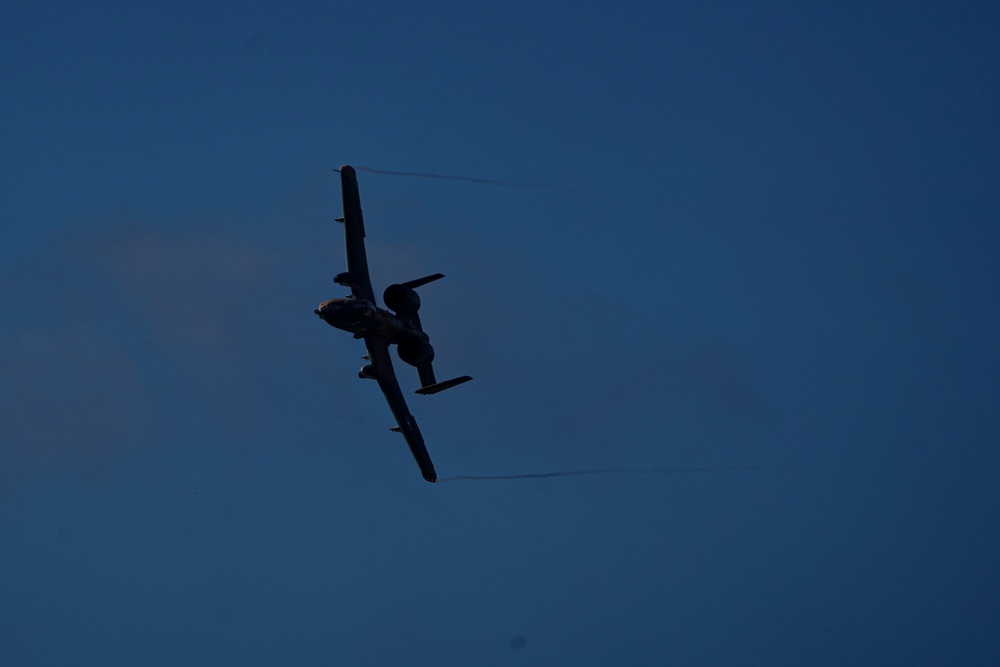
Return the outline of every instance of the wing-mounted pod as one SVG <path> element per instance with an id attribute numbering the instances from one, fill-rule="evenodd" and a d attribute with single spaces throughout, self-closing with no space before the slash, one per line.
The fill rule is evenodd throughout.
<path id="1" fill-rule="evenodd" d="M 333 277 L 333 283 L 349 288 L 361 282 L 355 275 L 349 272 L 342 272 Z"/>

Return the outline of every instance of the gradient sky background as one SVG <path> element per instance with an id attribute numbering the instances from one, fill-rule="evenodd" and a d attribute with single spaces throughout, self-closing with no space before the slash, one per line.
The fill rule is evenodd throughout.
<path id="1" fill-rule="evenodd" d="M 3 243 L 0 247 L 0 660 L 4 665 L 555 665 L 985 665 L 1000 662 L 1000 320 L 1000 128 L 1000 9 L 988 2 L 351 2 L 190 4 L 7 2 L 0 5 L 0 105 Z M 424 288 L 422 318 L 436 345 L 439 378 L 469 373 L 476 381 L 432 398 L 412 396 L 416 374 L 396 365 L 441 477 L 606 468 L 649 470 L 694 466 L 760 466 L 750 471 L 425 484 L 375 385 L 355 378 L 364 346 L 314 317 L 316 303 L 344 292 L 329 279 L 344 268 L 338 165 L 349 164 L 549 184 L 588 191 L 525 190 L 359 173 L 375 288 L 439 271 L 449 277 Z"/>

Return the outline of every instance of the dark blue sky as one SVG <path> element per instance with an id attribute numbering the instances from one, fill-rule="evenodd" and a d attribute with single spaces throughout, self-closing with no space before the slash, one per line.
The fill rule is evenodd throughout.
<path id="1" fill-rule="evenodd" d="M 1000 484 L 1000 271 L 999 12 L 991 2 L 527 3 L 229 3 L 151 8 L 132 3 L 6 2 L 0 8 L 0 104 L 3 243 L 0 258 L 0 664 L 17 664 L 984 665 L 1000 662 Z M 758 466 L 749 471 L 425 484 L 374 385 L 355 379 L 364 346 L 314 318 L 316 303 L 342 293 L 329 279 L 344 268 L 339 182 L 331 168 L 344 164 L 559 185 L 584 194 L 359 174 L 375 288 L 439 271 L 449 277 L 424 288 L 422 318 L 436 345 L 439 377 L 470 373 L 476 381 L 436 397 L 410 399 L 441 477 L 607 468 L 650 470 L 697 466 Z M 417 380 L 399 364 L 407 394 Z"/>

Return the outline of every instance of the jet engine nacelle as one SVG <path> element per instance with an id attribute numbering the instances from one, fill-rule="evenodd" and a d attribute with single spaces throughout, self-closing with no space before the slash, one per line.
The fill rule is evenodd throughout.
<path id="1" fill-rule="evenodd" d="M 420 367 L 431 363 L 434 358 L 434 351 L 432 346 L 428 342 L 417 340 L 407 340 L 400 342 L 397 346 L 397 351 L 401 360 L 410 365 Z"/>
<path id="2" fill-rule="evenodd" d="M 411 288 L 398 284 L 392 284 L 384 290 L 383 299 L 387 307 L 401 317 L 408 317 L 416 313 L 420 307 L 420 299 L 416 291 Z"/>
<path id="3" fill-rule="evenodd" d="M 360 370 L 358 374 L 359 378 L 364 379 L 377 379 L 377 375 L 375 369 L 373 365 L 364 365 Z"/>

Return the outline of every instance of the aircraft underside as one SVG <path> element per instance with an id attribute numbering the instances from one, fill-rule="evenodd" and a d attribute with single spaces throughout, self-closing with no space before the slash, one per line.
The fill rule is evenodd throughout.
<path id="1" fill-rule="evenodd" d="M 417 369 L 421 385 L 417 394 L 435 394 L 473 379 L 467 375 L 437 383 L 433 369 L 434 351 L 428 336 L 423 330 L 418 312 L 421 304 L 416 288 L 443 277 L 439 273 L 403 283 L 390 285 L 384 292 L 383 300 L 388 310 L 378 307 L 370 280 L 364 243 L 365 231 L 355 170 L 349 166 L 340 168 L 345 216 L 337 219 L 344 224 L 347 255 L 347 271 L 336 275 L 333 282 L 351 288 L 351 297 L 326 300 L 313 312 L 330 325 L 353 334 L 356 339 L 364 339 L 368 352 L 364 358 L 370 362 L 359 371 L 359 377 L 377 380 L 397 424 L 392 430 L 403 435 L 425 480 L 434 482 L 437 476 L 416 421 L 410 413 L 398 383 L 388 349 L 389 345 L 396 345 L 399 358 Z"/>

